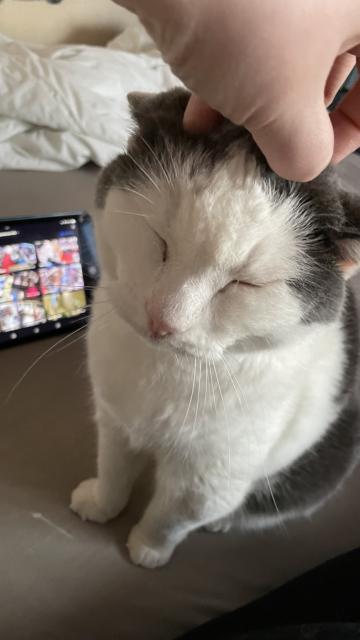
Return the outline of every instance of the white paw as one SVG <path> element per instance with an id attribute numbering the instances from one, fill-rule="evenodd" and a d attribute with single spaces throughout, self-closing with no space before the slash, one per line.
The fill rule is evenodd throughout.
<path id="1" fill-rule="evenodd" d="M 132 529 L 129 536 L 127 544 L 129 551 L 130 558 L 134 564 L 139 565 L 145 568 L 153 569 L 164 565 L 168 562 L 174 550 L 174 547 L 156 547 L 156 548 L 148 546 L 142 533 L 139 525 L 135 525 Z"/>
<path id="2" fill-rule="evenodd" d="M 221 518 L 205 525 L 204 528 L 207 532 L 214 533 L 226 533 L 231 527 L 233 523 L 233 515 L 231 515 Z"/>
<path id="3" fill-rule="evenodd" d="M 98 482 L 98 478 L 91 478 L 80 483 L 76 489 L 72 492 L 71 499 L 70 508 L 84 520 L 88 520 L 100 523 L 105 523 L 116 515 L 118 514 L 113 514 L 99 506 L 96 500 Z"/>

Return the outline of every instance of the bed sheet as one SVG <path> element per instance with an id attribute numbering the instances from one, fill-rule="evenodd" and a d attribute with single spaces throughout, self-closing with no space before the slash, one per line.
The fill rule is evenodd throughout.
<path id="1" fill-rule="evenodd" d="M 106 48 L 82 45 L 40 46 L 14 41 L 0 34 L 0 168 L 57 171 L 77 168 L 91 161 L 102 167 L 125 147 L 131 128 L 131 123 L 126 96 L 130 91 L 158 92 L 180 84 L 162 59 L 141 25 L 137 24 L 129 27 Z"/>

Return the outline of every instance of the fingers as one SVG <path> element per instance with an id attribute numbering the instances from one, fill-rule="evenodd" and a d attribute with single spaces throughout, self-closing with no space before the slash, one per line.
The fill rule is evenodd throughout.
<path id="1" fill-rule="evenodd" d="M 336 58 L 336 59 L 329 75 L 325 88 L 325 105 L 329 106 L 335 97 L 336 94 L 343 84 L 353 68 L 356 64 L 356 60 L 355 56 L 349 53 L 344 53 Z"/>
<path id="2" fill-rule="evenodd" d="M 319 175 L 324 168 L 329 164 L 333 151 L 333 135 L 330 120 L 324 106 L 320 106 L 317 111 L 312 108 L 289 115 L 285 122 L 283 118 L 257 130 L 251 131 L 256 142 L 266 157 L 269 164 L 274 171 L 286 179 L 298 181 L 308 181 Z M 184 127 L 188 132 L 196 134 L 210 129 L 216 126 L 223 118 L 219 113 L 211 108 L 196 95 L 192 95 L 184 116 Z"/>
<path id="3" fill-rule="evenodd" d="M 358 80 L 352 89 L 348 93 L 331 115 L 331 119 L 334 132 L 334 149 L 331 163 L 335 165 L 360 146 L 360 80 Z"/>
<path id="4" fill-rule="evenodd" d="M 222 121 L 223 117 L 220 113 L 213 109 L 203 101 L 195 94 L 193 94 L 190 99 L 184 115 L 184 121 L 183 119 L 184 129 L 187 131 L 194 134 L 203 132 L 211 129 Z"/>
<path id="5" fill-rule="evenodd" d="M 137 14 L 140 20 L 153 25 L 161 24 L 161 28 L 165 28 L 166 24 L 175 23 L 180 19 L 187 19 L 191 14 L 188 5 L 191 7 L 191 0 L 111 0 L 115 3 L 123 7 L 133 13 Z"/>
<path id="6" fill-rule="evenodd" d="M 137 3 L 132 0 L 111 0 L 115 3 L 118 4 L 134 13 L 136 13 L 136 7 Z"/>
<path id="7" fill-rule="evenodd" d="M 305 109 L 295 108 L 293 113 L 289 112 L 286 117 L 282 116 L 259 129 L 253 129 L 251 125 L 247 127 L 265 156 L 272 169 L 281 176 L 287 179 L 297 181 L 307 181 L 316 177 L 330 162 L 333 151 L 333 135 L 331 123 L 324 105 L 320 104 L 317 110 L 311 104 Z M 223 116 L 209 106 L 194 94 L 191 97 L 184 115 L 184 127 L 188 132 L 196 134 L 211 129 L 221 122 Z"/>
<path id="8" fill-rule="evenodd" d="M 333 152 L 333 132 L 330 120 L 324 105 L 319 104 L 317 108 L 310 104 L 302 107 L 295 104 L 291 113 L 290 109 L 287 114 L 260 129 L 252 132 L 254 139 L 264 154 L 271 168 L 279 175 L 289 180 L 304 182 L 315 178 L 330 162 Z"/>
<path id="9" fill-rule="evenodd" d="M 262 0 L 250 4 L 243 0 L 226 0 L 226 10 L 215 0 L 114 0 L 119 4 L 136 12 L 174 72 L 190 88 L 197 92 L 212 108 L 193 95 L 184 115 L 184 128 L 193 134 L 212 128 L 222 120 L 219 111 L 236 123 L 242 124 L 249 130 L 275 172 L 289 180 L 306 181 L 318 175 L 332 160 L 335 164 L 360 145 L 360 84 L 358 83 L 329 117 L 326 108 L 352 68 L 357 50 L 358 35 L 344 38 L 340 31 L 358 23 L 360 11 L 358 2 L 349 3 L 354 15 L 343 7 L 343 22 L 337 16 L 336 25 L 329 12 L 316 12 L 314 3 L 307 3 L 307 12 L 295 2 L 289 15 L 284 10 L 286 0 L 277 1 L 275 14 L 268 13 L 268 23 L 264 29 Z M 341 40 L 352 52 L 342 54 L 335 59 L 337 52 L 344 49 Z M 338 37 L 330 38 L 329 32 L 339 27 Z M 333 0 L 331 6 L 338 16 L 338 3 Z M 326 77 L 332 64 L 332 68 L 326 82 Z"/>

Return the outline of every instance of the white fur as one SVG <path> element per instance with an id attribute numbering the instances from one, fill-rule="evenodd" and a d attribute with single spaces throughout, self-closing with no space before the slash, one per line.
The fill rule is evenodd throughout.
<path id="1" fill-rule="evenodd" d="M 199 176 L 191 185 L 184 177 L 171 187 L 165 178 L 156 185 L 136 187 L 147 199 L 130 192 L 115 189 L 110 192 L 105 210 L 94 216 L 102 270 L 100 288 L 96 291 L 89 337 L 89 367 L 93 386 L 99 435 L 98 478 L 81 484 L 73 493 L 71 507 L 85 519 L 102 522 L 117 515 L 126 505 L 134 482 L 147 456 L 153 456 L 158 464 L 155 493 L 143 517 L 130 534 L 128 545 L 131 558 L 137 564 L 151 568 L 165 564 L 175 548 L 191 530 L 207 525 L 210 530 L 227 529 L 229 520 L 258 480 L 283 469 L 321 438 L 339 411 L 332 398 L 342 373 L 343 347 L 340 323 L 307 326 L 301 323 L 301 304 L 284 280 L 298 274 L 300 253 L 293 214 L 294 200 L 279 202 L 262 185 L 254 167 L 248 165 L 240 158 L 226 164 L 209 186 Z M 156 343 L 148 338 L 147 309 L 178 331 Z M 168 244 L 168 260 L 163 263 L 163 244 L 157 233 Z M 259 285 L 228 284 L 235 279 Z"/>

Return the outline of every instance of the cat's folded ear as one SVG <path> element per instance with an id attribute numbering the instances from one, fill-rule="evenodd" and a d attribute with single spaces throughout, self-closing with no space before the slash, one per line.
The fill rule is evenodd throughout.
<path id="1" fill-rule="evenodd" d="M 157 95 L 156 93 L 140 92 L 132 92 L 127 95 L 127 99 L 129 104 L 132 115 L 136 118 L 145 116 L 149 114 L 152 110 L 152 106 L 155 99 Z"/>
<path id="2" fill-rule="evenodd" d="M 360 269 L 360 195 L 341 191 L 340 196 L 346 220 L 344 226 L 338 233 L 335 241 L 340 253 L 340 265 L 346 279 L 350 278 L 353 275 Z"/>
<path id="3" fill-rule="evenodd" d="M 129 93 L 127 97 L 129 104 L 131 113 L 134 119 L 140 128 L 147 128 L 156 124 L 159 127 L 172 123 L 173 127 L 182 127 L 182 121 L 184 112 L 190 97 L 190 92 L 180 87 L 165 92 L 159 93 L 151 93 L 135 92 Z"/>

